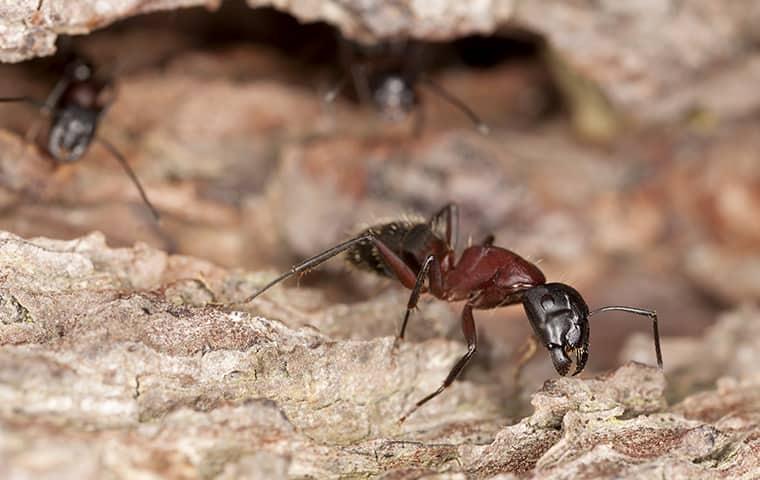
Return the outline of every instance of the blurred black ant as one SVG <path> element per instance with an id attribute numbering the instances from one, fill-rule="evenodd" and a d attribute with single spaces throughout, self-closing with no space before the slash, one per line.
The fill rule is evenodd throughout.
<path id="1" fill-rule="evenodd" d="M 456 253 L 458 233 L 458 207 L 449 203 L 427 221 L 397 221 L 369 227 L 357 236 L 296 265 L 247 298 L 244 302 L 249 302 L 280 282 L 294 275 L 303 273 L 346 251 L 351 264 L 384 276 L 398 279 L 411 293 L 398 337 L 402 341 L 411 311 L 416 308 L 420 294 L 427 292 L 444 301 L 466 301 L 462 314 L 462 329 L 468 345 L 467 352 L 454 366 L 440 387 L 420 400 L 399 421 L 404 420 L 421 406 L 438 395 L 454 381 L 477 350 L 477 338 L 472 309 L 489 309 L 521 303 L 537 338 L 548 350 L 556 371 L 563 376 L 567 375 L 573 362 L 570 356 L 574 356 L 575 368 L 573 375 L 580 373 L 586 365 L 589 352 L 589 317 L 598 313 L 617 310 L 649 317 L 653 323 L 654 344 L 658 366 L 662 368 L 662 357 L 656 312 L 627 306 L 607 306 L 591 311 L 582 297 L 574 288 L 562 283 L 547 283 L 543 273 L 534 265 L 510 250 L 492 245 L 494 238 L 490 234 L 480 244 L 466 247 L 457 260 Z"/>
<path id="2" fill-rule="evenodd" d="M 342 63 L 347 71 L 335 86 L 323 97 L 327 103 L 332 103 L 348 83 L 352 83 L 357 97 L 360 103 L 373 106 L 385 120 L 400 121 L 416 111 L 414 133 L 421 133 L 425 120 L 424 108 L 422 108 L 419 87 L 423 86 L 462 112 L 473 123 L 480 133 L 487 135 L 491 129 L 465 103 L 421 72 L 423 50 L 422 45 L 408 41 L 398 41 L 372 46 L 366 46 L 353 43 L 341 38 L 339 42 Z"/>
<path id="3" fill-rule="evenodd" d="M 21 102 L 37 107 L 44 113 L 52 115 L 45 148 L 55 161 L 62 164 L 71 163 L 78 160 L 86 153 L 93 141 L 97 140 L 121 165 L 136 187 L 142 199 L 157 221 L 160 215 L 149 200 L 137 177 L 121 153 L 108 141 L 96 135 L 97 126 L 114 99 L 113 82 L 95 77 L 92 65 L 82 58 L 76 57 L 65 66 L 63 75 L 44 102 L 27 96 L 15 97 L 0 97 L 0 103 Z"/>

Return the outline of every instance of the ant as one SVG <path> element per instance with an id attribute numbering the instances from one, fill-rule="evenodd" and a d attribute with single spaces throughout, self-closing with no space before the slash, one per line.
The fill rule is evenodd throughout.
<path id="1" fill-rule="evenodd" d="M 548 283 L 539 268 L 512 251 L 493 245 L 494 237 L 489 235 L 477 245 L 469 246 L 456 258 L 459 218 L 456 204 L 447 204 L 427 221 L 396 221 L 370 227 L 356 236 L 296 265 L 247 298 L 245 302 L 250 302 L 273 286 L 294 275 L 304 273 L 343 252 L 347 252 L 348 261 L 355 266 L 400 281 L 411 293 L 397 340 L 403 340 L 408 320 L 422 293 L 428 292 L 441 300 L 465 302 L 461 317 L 462 328 L 467 344 L 467 352 L 459 359 L 438 389 L 420 400 L 398 422 L 403 421 L 420 407 L 443 392 L 457 378 L 477 350 L 477 337 L 472 309 L 490 309 L 521 303 L 537 338 L 547 349 L 556 371 L 562 376 L 567 375 L 573 362 L 569 356 L 574 356 L 575 369 L 571 375 L 576 375 L 584 369 L 589 355 L 589 318 L 599 313 L 611 311 L 622 311 L 651 318 L 653 325 L 654 343 L 658 367 L 663 365 L 656 311 L 625 306 L 607 306 L 591 311 L 578 291 L 564 283 Z"/>
<path id="2" fill-rule="evenodd" d="M 27 96 L 13 97 L 0 97 L 0 103 L 22 102 L 37 107 L 45 114 L 52 114 L 47 140 L 46 150 L 55 161 L 61 164 L 71 163 L 80 159 L 88 150 L 93 141 L 98 141 L 121 165 L 137 189 L 143 201 L 150 210 L 155 220 L 159 221 L 159 213 L 149 200 L 136 175 L 123 156 L 112 143 L 96 135 L 96 130 L 100 121 L 114 99 L 112 81 L 95 77 L 93 66 L 83 58 L 77 56 L 66 65 L 62 76 L 44 102 Z"/>
<path id="3" fill-rule="evenodd" d="M 488 125 L 481 120 L 476 113 L 461 100 L 419 71 L 419 67 L 422 45 L 405 41 L 399 41 L 373 46 L 366 46 L 353 43 L 341 38 L 340 43 L 341 57 L 348 71 L 324 97 L 325 103 L 332 103 L 351 80 L 356 95 L 361 103 L 371 105 L 378 111 L 383 118 L 392 121 L 401 121 L 412 112 L 416 112 L 414 131 L 419 135 L 426 120 L 418 87 L 423 86 L 462 112 L 475 126 L 481 134 L 486 135 L 491 131 Z"/>

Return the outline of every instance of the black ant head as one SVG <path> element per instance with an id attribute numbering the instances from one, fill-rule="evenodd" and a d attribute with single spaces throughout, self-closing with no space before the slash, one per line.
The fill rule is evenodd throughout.
<path id="1" fill-rule="evenodd" d="M 575 369 L 573 375 L 580 373 L 584 368 L 588 358 L 589 328 L 589 308 L 579 293 L 570 286 L 559 283 L 550 283 L 530 288 L 524 293 L 523 304 L 527 315 L 536 335 L 549 351 L 551 357 L 556 370 L 562 376 L 567 375 L 573 362 L 569 356 L 574 355 Z"/>
<path id="2" fill-rule="evenodd" d="M 57 112 L 54 116 L 48 140 L 48 151 L 58 161 L 64 163 L 73 162 L 79 159 L 87 150 L 94 137 L 97 123 L 97 112 L 87 109 L 70 106 Z"/>
<path id="3" fill-rule="evenodd" d="M 397 74 L 386 74 L 379 77 L 377 83 L 373 89 L 373 100 L 377 109 L 379 110 L 383 117 L 394 121 L 403 119 L 407 114 L 413 110 L 417 103 L 417 96 L 414 88 L 410 81 L 402 76 Z"/>
<path id="4" fill-rule="evenodd" d="M 76 57 L 70 61 L 66 65 L 64 73 L 67 78 L 73 81 L 83 82 L 91 80 L 94 75 L 94 69 L 92 64 L 82 57 Z"/>

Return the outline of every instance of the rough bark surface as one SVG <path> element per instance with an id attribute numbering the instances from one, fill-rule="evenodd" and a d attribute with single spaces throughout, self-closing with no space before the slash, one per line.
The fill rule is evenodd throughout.
<path id="1" fill-rule="evenodd" d="M 550 379 L 531 397 L 532 414 L 522 418 L 506 419 L 504 405 L 521 401 L 491 372 L 487 382 L 461 381 L 401 426 L 396 420 L 416 398 L 437 386 L 464 345 L 439 338 L 393 346 L 393 337 L 356 339 L 352 327 L 359 322 L 389 322 L 387 312 L 401 305 L 384 295 L 341 316 L 305 289 L 276 289 L 271 296 L 244 306 L 233 303 L 266 281 L 267 275 L 225 270 L 193 258 L 170 255 L 143 245 L 119 249 L 108 248 L 100 233 L 69 241 L 27 239 L 3 232 L 0 241 L 0 474 L 4 478 L 264 478 L 335 478 L 358 477 L 409 478 L 647 478 L 756 478 L 760 468 L 760 378 L 753 370 L 753 352 L 732 356 L 734 368 L 723 369 L 733 375 L 712 383 L 717 373 L 682 392 L 685 397 L 669 407 L 665 399 L 666 379 L 657 369 L 632 362 L 600 377 Z M 697 339 L 665 342 L 666 365 L 680 365 L 667 373 L 668 383 L 679 382 L 703 367 L 680 359 L 699 347 L 701 359 L 725 364 L 724 349 L 760 342 L 756 327 L 734 336 L 726 333 L 760 321 L 758 310 L 745 309 L 723 319 L 703 342 L 722 348 L 704 348 Z"/>
<path id="2" fill-rule="evenodd" d="M 756 25 L 760 19 L 760 4 L 751 0 L 719 2 L 713 0 L 636 2 L 630 5 L 612 1 L 585 1 L 571 2 L 551 0 L 531 1 L 497 0 L 468 2 L 448 1 L 424 2 L 415 1 L 249 0 L 250 7 L 271 6 L 289 13 L 304 22 L 325 21 L 337 27 L 347 37 L 369 43 L 403 37 L 437 40 L 446 40 L 473 34 L 491 34 L 517 27 L 528 30 L 547 39 L 564 69 L 570 67 L 562 76 L 575 79 L 566 88 L 587 100 L 593 87 L 579 87 L 577 77 L 593 83 L 622 115 L 652 120 L 678 117 L 696 109 L 720 116 L 740 116 L 760 106 L 760 96 L 750 83 L 742 80 L 748 76 L 757 78 L 760 60 L 753 46 L 758 40 Z M 17 61 L 54 52 L 55 37 L 60 34 L 83 34 L 121 19 L 148 12 L 203 5 L 211 8 L 218 5 L 218 0 L 65 0 L 59 1 L 23 0 L 0 2 L 0 61 Z M 600 113 L 596 109 L 583 113 L 592 130 Z"/>

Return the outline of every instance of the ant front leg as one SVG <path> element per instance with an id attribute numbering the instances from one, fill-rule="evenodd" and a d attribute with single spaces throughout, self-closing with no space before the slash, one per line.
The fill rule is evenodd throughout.
<path id="1" fill-rule="evenodd" d="M 467 351 L 464 355 L 453 367 L 441 386 L 435 391 L 419 401 L 405 414 L 399 419 L 399 423 L 403 422 L 413 413 L 423 405 L 443 392 L 448 387 L 452 384 L 454 380 L 458 377 L 477 349 L 477 335 L 472 312 L 472 305 L 466 304 L 462 313 L 462 329 L 468 345 Z"/>
<path id="2" fill-rule="evenodd" d="M 400 331 L 397 338 L 397 342 L 403 340 L 408 320 L 412 311 L 416 308 L 424 283 L 425 278 L 429 272 L 430 284 L 430 290 L 434 292 L 440 292 L 443 290 L 442 279 L 442 274 L 440 269 L 440 265 L 434 255 L 429 255 L 426 259 L 418 274 L 408 302 L 407 307 Z"/>

